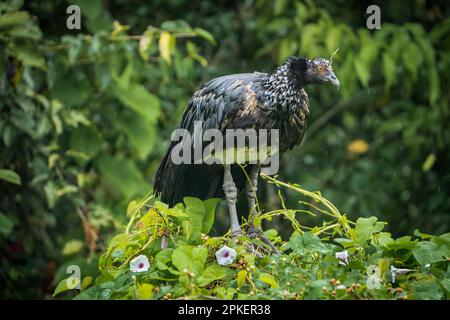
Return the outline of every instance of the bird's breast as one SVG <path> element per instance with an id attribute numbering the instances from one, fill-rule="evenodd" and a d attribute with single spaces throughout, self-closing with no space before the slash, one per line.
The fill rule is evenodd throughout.
<path id="1" fill-rule="evenodd" d="M 283 112 L 278 111 L 282 109 L 271 108 L 269 109 L 262 107 L 260 102 L 255 95 L 249 94 L 246 99 L 243 106 L 239 110 L 233 117 L 224 122 L 222 129 L 256 129 L 257 133 L 262 129 L 266 129 L 270 140 L 273 130 L 277 130 L 279 141 L 279 148 L 281 152 L 292 148 L 301 143 L 304 136 L 309 115 L 309 109 L 307 96 L 303 99 L 295 101 L 296 105 L 290 105 L 290 112 L 286 112 L 287 109 L 283 109 Z"/>

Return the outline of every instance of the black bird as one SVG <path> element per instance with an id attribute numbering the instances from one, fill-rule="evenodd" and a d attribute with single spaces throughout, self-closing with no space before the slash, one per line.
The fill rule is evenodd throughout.
<path id="1" fill-rule="evenodd" d="M 279 129 L 279 151 L 283 152 L 301 143 L 305 132 L 310 111 L 308 96 L 304 89 L 309 84 L 331 83 L 339 89 L 340 83 L 332 69 L 332 61 L 322 58 L 310 59 L 303 57 L 291 57 L 271 73 L 262 73 L 258 72 L 237 74 L 219 77 L 209 81 L 198 89 L 191 98 L 183 114 L 179 129 L 185 129 L 194 134 L 194 122 L 201 121 L 202 129 L 217 129 L 224 133 L 228 129 Z M 249 180 L 240 165 L 234 164 L 175 164 L 170 156 L 180 142 L 172 141 L 158 169 L 154 184 L 154 193 L 161 196 L 161 200 L 171 206 L 182 201 L 184 197 L 189 196 L 205 199 L 216 197 L 225 198 L 228 204 L 233 238 L 242 233 L 237 216 L 236 209 L 237 194 L 246 188 L 250 213 L 255 207 L 255 195 L 259 173 L 261 168 L 260 163 L 244 166 Z M 257 230 L 251 222 L 247 233 L 252 236 L 261 235 L 261 230 Z"/>

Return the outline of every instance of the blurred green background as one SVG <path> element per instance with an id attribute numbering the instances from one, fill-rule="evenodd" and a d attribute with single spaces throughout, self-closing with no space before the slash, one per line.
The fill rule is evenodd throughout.
<path id="1" fill-rule="evenodd" d="M 98 252 L 102 250 L 104 241 L 126 222 L 126 206 L 129 201 L 150 191 L 155 172 L 189 98 L 201 83 L 220 75 L 258 70 L 269 72 L 291 55 L 328 58 L 339 47 L 333 66 L 342 86 L 340 92 L 324 87 L 308 87 L 312 112 L 306 138 L 300 147 L 282 156 L 280 179 L 301 184 L 303 188 L 320 192 L 351 218 L 374 215 L 389 223 L 387 229 L 395 235 L 411 234 L 416 228 L 425 233 L 441 234 L 450 230 L 450 149 L 449 110 L 450 52 L 450 9 L 447 1 L 392 1 L 381 4 L 381 30 L 366 29 L 366 8 L 377 1 L 224 1 L 190 0 L 118 1 L 81 0 L 73 1 L 5 1 L 0 6 L 0 298 L 49 298 L 54 285 L 65 276 L 67 265 L 78 264 L 84 275 L 95 272 Z M 261 184 L 259 197 L 265 209 L 282 206 L 273 186 Z M 67 8 L 72 3 L 81 7 L 82 30 L 66 29 Z M 223 231 L 228 223 L 221 207 L 216 224 L 217 233 Z M 293 194 L 284 194 L 287 207 L 297 208 L 299 199 Z M 272 226 L 282 231 L 284 221 L 275 221 Z M 313 218 L 305 218 L 304 223 L 319 224 Z"/>

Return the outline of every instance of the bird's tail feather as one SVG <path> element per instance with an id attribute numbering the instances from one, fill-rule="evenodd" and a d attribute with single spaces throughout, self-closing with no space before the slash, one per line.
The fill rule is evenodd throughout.
<path id="1" fill-rule="evenodd" d="M 162 201 L 172 207 L 176 204 L 183 201 L 183 198 L 188 196 L 198 198 L 204 200 L 211 198 L 223 198 L 224 196 L 222 187 L 223 183 L 223 166 L 218 164 L 206 165 L 208 164 L 175 164 L 171 161 L 170 156 L 173 146 L 171 144 L 157 171 L 154 184 L 154 193 L 161 196 Z M 239 191 L 243 189 L 245 184 L 246 178 L 240 166 L 236 165 L 232 165 L 232 173 L 235 184 Z"/>

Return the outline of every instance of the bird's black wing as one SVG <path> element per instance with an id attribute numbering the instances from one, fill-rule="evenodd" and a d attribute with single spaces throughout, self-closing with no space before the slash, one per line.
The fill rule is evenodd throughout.
<path id="1" fill-rule="evenodd" d="M 256 83 L 260 83 L 266 74 L 260 73 L 247 73 L 245 74 L 236 74 L 217 78 L 210 81 L 197 90 L 189 102 L 187 107 L 184 113 L 179 127 L 186 129 L 192 133 L 194 121 L 203 121 L 203 129 L 207 129 L 211 128 L 222 129 L 225 124 L 225 118 L 234 114 L 245 105 L 248 101 L 254 97 L 254 92 L 252 86 Z"/>
<path id="2" fill-rule="evenodd" d="M 245 74 L 236 74 L 217 78 L 208 82 L 196 91 L 190 100 L 182 117 L 179 128 L 188 130 L 192 135 L 195 121 L 202 121 L 202 129 L 216 129 L 223 130 L 233 126 L 228 122 L 237 112 L 250 104 L 256 105 L 254 87 L 259 85 L 265 78 L 267 74 L 259 73 L 249 73 Z M 223 167 L 219 165 L 195 164 L 174 164 L 171 160 L 171 153 L 177 143 L 172 141 L 165 156 L 161 163 L 156 175 L 154 186 L 154 192 L 161 195 L 161 200 L 171 206 L 182 201 L 183 197 L 190 196 L 206 199 L 213 197 L 222 197 Z M 242 189 L 244 182 L 243 175 L 239 168 L 232 168 L 237 188 Z"/>

